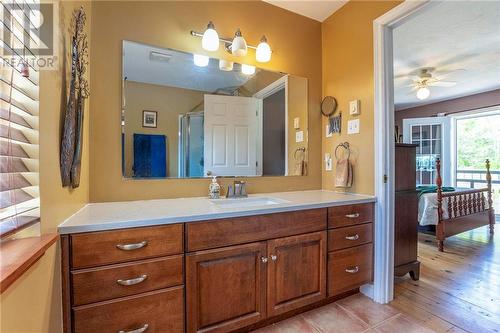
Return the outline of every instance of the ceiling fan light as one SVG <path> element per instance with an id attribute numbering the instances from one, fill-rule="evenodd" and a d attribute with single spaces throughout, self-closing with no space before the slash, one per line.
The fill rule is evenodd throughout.
<path id="1" fill-rule="evenodd" d="M 194 64 L 199 67 L 206 67 L 209 63 L 209 57 L 204 55 L 200 55 L 194 54 L 193 57 Z"/>
<path id="2" fill-rule="evenodd" d="M 232 42 L 231 47 L 231 53 L 235 56 L 242 57 L 240 56 L 245 56 L 247 53 L 247 44 L 245 40 L 242 36 L 240 29 L 238 29 L 235 34 L 235 36 Z"/>
<path id="3" fill-rule="evenodd" d="M 217 51 L 219 47 L 219 37 L 214 25 L 212 21 L 210 21 L 207 26 L 207 28 L 203 35 L 202 40 L 202 48 L 208 51 Z"/>
<path id="4" fill-rule="evenodd" d="M 259 62 L 263 63 L 268 62 L 270 61 L 272 52 L 270 47 L 265 36 L 262 36 L 260 42 L 257 47 L 256 52 L 256 60 Z"/>
<path id="5" fill-rule="evenodd" d="M 248 75 L 252 75 L 254 74 L 256 69 L 255 66 L 248 65 L 244 64 L 241 65 L 241 70 L 243 74 Z"/>
<path id="6" fill-rule="evenodd" d="M 416 95 L 419 100 L 423 100 L 427 99 L 430 95 L 430 90 L 426 87 L 420 87 L 417 91 Z"/>

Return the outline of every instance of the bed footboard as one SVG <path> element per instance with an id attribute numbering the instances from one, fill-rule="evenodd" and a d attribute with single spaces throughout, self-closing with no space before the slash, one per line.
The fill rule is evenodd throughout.
<path id="1" fill-rule="evenodd" d="M 486 160 L 486 175 L 487 187 L 480 189 L 473 189 L 465 191 L 447 192 L 442 192 L 442 179 L 440 173 L 441 168 L 439 158 L 436 162 L 437 177 L 436 179 L 437 191 L 437 199 L 438 221 L 436 228 L 436 235 L 439 251 L 443 252 L 444 246 L 444 240 L 448 237 L 486 225 L 490 225 L 490 234 L 494 233 L 494 213 L 492 197 L 490 166 L 489 160 Z M 444 209 L 446 209 L 446 219 Z"/>

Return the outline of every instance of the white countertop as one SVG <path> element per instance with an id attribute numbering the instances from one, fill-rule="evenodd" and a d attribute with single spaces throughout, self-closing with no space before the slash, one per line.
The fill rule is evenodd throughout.
<path id="1" fill-rule="evenodd" d="M 66 234 L 158 225 L 206 220 L 263 214 L 319 208 L 360 203 L 375 202 L 375 197 L 371 196 L 345 193 L 323 190 L 268 193 L 249 195 L 249 198 L 270 198 L 280 202 L 269 205 L 257 205 L 246 207 L 222 207 L 206 197 L 150 200 L 124 202 L 92 203 L 87 205 L 59 225 L 58 230 L 59 234 Z M 243 200 L 241 199 L 217 199 L 221 200 Z"/>

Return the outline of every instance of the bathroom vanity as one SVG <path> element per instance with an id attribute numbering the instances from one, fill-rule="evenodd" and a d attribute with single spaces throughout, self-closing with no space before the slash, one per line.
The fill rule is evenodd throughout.
<path id="1" fill-rule="evenodd" d="M 246 331 L 329 302 L 358 291 L 359 286 L 372 281 L 374 197 L 321 191 L 275 193 L 263 196 L 252 196 L 247 199 L 229 199 L 212 200 L 201 198 L 142 201 L 123 203 L 89 204 L 59 227 L 62 243 L 63 299 L 65 332 L 85 333 L 100 332 L 219 332 Z"/>

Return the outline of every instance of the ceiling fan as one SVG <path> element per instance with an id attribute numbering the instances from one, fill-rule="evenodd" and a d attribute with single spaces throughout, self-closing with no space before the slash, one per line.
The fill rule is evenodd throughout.
<path id="1" fill-rule="evenodd" d="M 411 92 L 416 91 L 416 96 L 419 100 L 423 100 L 427 99 L 430 95 L 430 91 L 429 87 L 453 87 L 458 83 L 454 81 L 444 81 L 443 77 L 461 69 L 436 73 L 435 68 L 429 67 L 424 67 L 406 76 L 408 76 L 413 79 L 413 83 L 408 86 L 412 88 Z"/>

